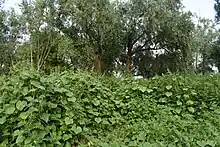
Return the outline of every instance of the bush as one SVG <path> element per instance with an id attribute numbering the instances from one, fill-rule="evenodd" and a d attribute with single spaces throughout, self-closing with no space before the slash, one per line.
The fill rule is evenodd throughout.
<path id="1" fill-rule="evenodd" d="M 113 77 L 102 77 L 85 72 L 74 72 L 70 71 L 59 74 L 44 75 L 34 72 L 19 72 L 12 75 L 0 78 L 0 119 L 0 146 L 31 146 L 78 146 L 138 146 L 142 147 L 155 146 L 204 146 L 208 145 L 213 146 L 219 146 L 220 142 L 219 138 L 220 134 L 219 102 L 220 94 L 219 92 L 220 86 L 219 76 L 188 76 L 184 77 L 180 76 L 171 76 L 155 77 L 151 79 L 134 80 L 130 79 L 121 80 Z"/>

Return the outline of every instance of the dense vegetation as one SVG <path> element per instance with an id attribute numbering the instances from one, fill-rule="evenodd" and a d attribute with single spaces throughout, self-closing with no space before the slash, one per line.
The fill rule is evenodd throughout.
<path id="1" fill-rule="evenodd" d="M 220 146 L 220 120 L 219 93 L 220 83 L 219 76 L 170 76 L 156 77 L 146 80 L 133 80 L 129 78 L 121 79 L 112 77 L 98 76 L 93 73 L 67 71 L 59 74 L 43 75 L 36 72 L 19 72 L 10 76 L 5 76 L 0 79 L 0 114 L 0 132 L 1 136 L 0 145 L 5 147 L 12 146 L 64 146 L 68 147 L 72 145 L 79 146 L 138 146 L 142 147 L 159 146 L 180 146 L 178 147 L 195 146 L 204 147 L 205 145 L 216 146 Z"/>
<path id="2" fill-rule="evenodd" d="M 118 147 L 122 146 L 143 147 L 166 146 L 191 147 L 220 146 L 220 91 L 220 76 L 211 74 L 215 66 L 220 72 L 220 34 L 216 27 L 220 19 L 220 1 L 216 0 L 214 7 L 216 12 L 216 22 L 195 16 L 190 12 L 183 11 L 181 0 L 98 0 L 23 0 L 19 7 L 19 11 L 12 9 L 5 11 L 4 3 L 0 1 L 0 147 L 23 147 L 60 146 L 73 147 L 78 146 L 99 147 Z M 138 80 L 132 77 L 138 75 L 146 78 Z"/>
<path id="3" fill-rule="evenodd" d="M 155 75 L 161 75 L 168 72 L 177 73 L 201 73 L 205 74 L 213 71 L 213 67 L 219 68 L 219 32 L 216 28 L 218 21 L 218 0 L 216 0 L 215 8 L 216 12 L 216 22 L 195 16 L 190 12 L 183 11 L 183 6 L 180 0 L 162 0 L 158 1 L 154 0 L 125 0 L 127 1 L 119 0 L 35 0 L 31 1 L 23 0 L 17 9 L 4 10 L 4 3 L 1 4 L 0 11 L 0 74 L 7 74 L 15 65 L 17 68 L 34 69 L 48 73 L 52 73 L 55 71 L 63 71 L 67 69 L 74 69 L 93 70 L 100 73 L 112 74 L 115 73 L 123 75 L 127 73 L 134 75 L 139 75 L 145 77 L 151 77 Z"/>

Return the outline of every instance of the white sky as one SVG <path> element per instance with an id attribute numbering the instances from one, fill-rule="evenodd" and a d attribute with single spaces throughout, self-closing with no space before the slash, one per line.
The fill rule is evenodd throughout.
<path id="1" fill-rule="evenodd" d="M 203 17 L 214 20 L 215 12 L 213 6 L 214 8 L 214 0 L 182 0 L 183 3 L 186 8 L 184 9 L 189 10 L 193 13 L 196 13 L 198 16 Z M 14 6 L 12 7 L 14 7 L 23 0 L 5 0 L 6 9 L 7 8 Z"/>
<path id="2" fill-rule="evenodd" d="M 215 15 L 214 6 L 214 0 L 182 0 L 183 4 L 184 5 L 186 10 L 190 10 L 192 13 L 196 13 L 198 16 L 203 17 L 205 18 L 214 20 Z"/>

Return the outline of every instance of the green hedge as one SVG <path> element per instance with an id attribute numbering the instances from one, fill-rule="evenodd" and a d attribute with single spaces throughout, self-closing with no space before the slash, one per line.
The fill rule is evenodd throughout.
<path id="1" fill-rule="evenodd" d="M 29 71 L 16 73 L 10 76 L 0 77 L 0 146 L 5 147 L 13 146 L 32 147 L 72 146 L 101 146 L 105 147 L 134 146 L 146 147 L 157 146 L 176 146 L 180 147 L 191 146 L 220 146 L 220 111 L 219 107 L 220 91 L 220 85 L 219 76 L 166 76 L 140 80 L 126 79 L 122 80 L 111 77 L 98 76 L 85 72 L 75 72 L 70 71 L 59 74 L 43 75 Z"/>

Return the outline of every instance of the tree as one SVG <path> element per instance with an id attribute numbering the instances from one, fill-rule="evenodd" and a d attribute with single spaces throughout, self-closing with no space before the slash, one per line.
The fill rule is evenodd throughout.
<path id="1" fill-rule="evenodd" d="M 191 14 L 187 13 L 181 12 L 181 3 L 178 1 L 149 1 L 137 0 L 139 1 L 130 0 L 119 4 L 119 9 L 121 13 L 121 17 L 123 25 L 123 29 L 124 41 L 123 40 L 124 49 L 122 53 L 121 63 L 126 65 L 127 70 L 129 73 L 133 72 L 137 73 L 137 70 L 143 69 L 144 65 L 139 65 L 140 63 L 145 64 L 149 67 L 149 64 L 151 64 L 152 69 L 153 67 L 151 63 L 145 63 L 148 61 L 141 58 L 148 57 L 157 51 L 167 54 L 180 53 L 176 58 L 183 58 L 179 61 L 184 65 L 179 67 L 187 68 L 190 55 L 188 44 L 189 40 L 190 40 L 192 31 L 194 26 L 191 20 Z M 176 69 L 179 64 L 181 63 L 176 63 Z M 144 70 L 138 73 L 144 73 Z M 152 60 L 153 57 L 148 58 Z M 134 58 L 140 58 L 139 60 Z M 138 66 L 143 66 L 139 68 Z"/>
<path id="2" fill-rule="evenodd" d="M 215 28 L 215 24 L 210 20 L 199 18 L 198 19 L 198 23 L 193 34 L 193 38 L 195 38 L 191 40 L 192 42 L 191 44 L 195 60 L 195 71 L 201 73 L 205 74 L 207 72 L 211 72 L 214 65 L 215 64 L 212 59 L 214 57 L 213 54 L 213 48 L 216 40 L 219 34 Z"/>
<path id="3" fill-rule="evenodd" d="M 214 8 L 216 12 L 216 17 L 215 15 L 216 22 L 219 22 L 220 18 L 220 0 L 215 0 Z"/>
<path id="4" fill-rule="evenodd" d="M 23 62 L 30 63 L 31 68 L 34 68 L 39 71 L 42 70 L 48 72 L 54 68 L 61 66 L 62 67 L 69 66 L 68 59 L 66 59 L 61 49 L 62 45 L 66 38 L 59 31 L 54 25 L 55 13 L 54 1 L 49 1 L 39 0 L 31 2 L 24 1 L 21 5 L 22 14 L 20 20 L 22 23 L 22 31 L 23 35 L 29 36 L 29 40 L 25 40 L 27 41 L 17 50 L 18 61 Z"/>
<path id="5" fill-rule="evenodd" d="M 19 35 L 28 36 L 28 39 L 20 45 L 16 44 L 16 62 L 22 63 L 30 66 L 40 71 L 49 72 L 55 68 L 72 68 L 76 69 L 81 68 L 90 70 L 93 68 L 100 73 L 111 73 L 119 67 L 124 67 L 124 69 L 119 69 L 121 73 L 127 72 L 136 75 L 136 74 L 148 77 L 156 74 L 160 74 L 168 72 L 179 72 L 188 71 L 192 69 L 194 48 L 192 44 L 196 45 L 195 40 L 193 43 L 193 35 L 196 36 L 196 32 L 194 32 L 194 25 L 191 19 L 193 14 L 182 11 L 182 6 L 181 1 L 175 0 L 165 0 L 159 1 L 151 0 L 147 1 L 141 0 L 114 1 L 106 0 L 41 0 L 29 1 L 23 0 L 21 7 L 22 15 L 14 15 L 19 21 Z"/>
<path id="6" fill-rule="evenodd" d="M 20 29 L 20 24 L 18 20 L 18 18 L 15 14 L 15 12 L 12 8 L 12 10 L 7 12 L 1 6 L 0 11 L 0 74 L 7 73 L 9 72 L 13 64 L 13 62 L 15 59 L 15 52 L 16 48 L 19 44 L 19 39 L 21 38 Z"/>
<path id="7" fill-rule="evenodd" d="M 93 55 L 94 63 L 94 67 L 96 71 L 100 72 L 109 71 L 114 66 L 114 62 L 115 58 L 119 52 L 118 51 L 120 48 L 120 23 L 117 12 L 114 7 L 113 3 L 107 0 L 94 0 L 90 1 L 86 0 L 69 0 L 60 3 L 57 22 L 57 26 L 64 34 L 69 35 L 73 38 L 74 36 L 79 38 L 85 42 L 85 46 L 89 49 L 89 53 Z M 67 26 L 65 24 L 68 19 L 71 25 Z M 74 34 L 67 33 L 69 32 L 74 32 Z"/>

